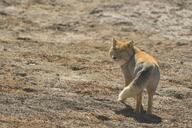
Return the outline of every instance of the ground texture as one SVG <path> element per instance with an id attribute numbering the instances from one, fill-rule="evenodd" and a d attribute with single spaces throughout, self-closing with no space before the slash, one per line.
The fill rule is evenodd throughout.
<path id="1" fill-rule="evenodd" d="M 0 127 L 4 128 L 27 128 L 36 127 L 59 128 L 119 128 L 160 127 L 164 128 L 173 127 L 192 127 L 192 26 L 192 4 L 191 0 L 117 0 L 32 0 L 28 2 L 27 0 L 1 0 L 0 3 Z M 158 59 L 161 70 L 161 79 L 154 100 L 153 116 L 146 116 L 144 111 L 142 115 L 136 115 L 133 110 L 135 103 L 134 99 L 129 99 L 125 102 L 130 106 L 126 106 L 117 102 L 118 93 L 123 89 L 124 85 L 123 78 L 119 66 L 113 63 L 108 54 L 112 37 L 119 39 L 135 40 L 136 46 L 153 55 Z M 146 111 L 147 106 L 147 95 L 144 93 L 143 107 Z"/>

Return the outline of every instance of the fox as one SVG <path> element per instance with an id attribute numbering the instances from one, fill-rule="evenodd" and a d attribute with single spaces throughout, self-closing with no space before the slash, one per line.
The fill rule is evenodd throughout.
<path id="1" fill-rule="evenodd" d="M 113 61 L 118 63 L 120 67 L 124 77 L 125 83 L 125 85 L 123 89 L 119 94 L 118 99 L 118 101 L 124 103 L 125 105 L 125 101 L 127 98 L 131 98 L 131 97 L 136 99 L 136 105 L 135 112 L 140 114 L 143 108 L 142 105 L 142 93 L 145 89 L 147 90 L 148 98 L 148 107 L 146 113 L 150 115 L 152 114 L 153 97 L 156 92 L 157 87 L 160 79 L 160 69 L 156 59 L 151 55 L 141 50 L 137 47 L 136 47 L 134 42 L 133 40 L 129 41 L 123 40 L 119 40 L 113 39 L 112 41 L 112 45 L 109 51 L 109 54 Z"/>

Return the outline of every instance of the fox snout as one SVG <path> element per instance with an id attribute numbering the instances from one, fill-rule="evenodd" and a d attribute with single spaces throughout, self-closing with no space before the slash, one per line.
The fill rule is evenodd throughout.
<path id="1" fill-rule="evenodd" d="M 115 55 L 113 49 L 112 51 L 112 47 L 109 52 L 110 57 L 114 60 L 117 60 L 117 56 Z"/>
<path id="2" fill-rule="evenodd" d="M 113 61 L 114 60 L 117 60 L 117 57 L 116 56 L 112 56 Z"/>

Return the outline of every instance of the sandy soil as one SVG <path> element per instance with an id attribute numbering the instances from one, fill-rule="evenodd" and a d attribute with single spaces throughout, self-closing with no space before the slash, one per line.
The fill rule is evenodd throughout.
<path id="1" fill-rule="evenodd" d="M 170 127 L 188 128 L 192 126 L 192 37 L 192 0 L 187 0 L 183 1 L 179 0 L 98 0 L 32 0 L 29 2 L 26 0 L 1 0 L 0 3 L 0 127 L 15 128 L 47 127 L 48 128 L 97 128 L 152 127 L 150 128 L 159 127 L 165 128 Z M 154 98 L 154 103 L 153 116 L 146 116 L 144 111 L 141 115 L 136 115 L 133 110 L 135 103 L 134 99 L 129 99 L 126 101 L 129 106 L 125 106 L 117 102 L 117 97 L 124 85 L 123 78 L 118 65 L 113 63 L 108 54 L 112 37 L 133 40 L 136 42 L 136 46 L 153 55 L 159 60 L 159 64 L 161 68 L 161 80 L 158 87 L 157 93 Z M 143 102 L 145 111 L 147 107 L 147 96 L 145 92 Z"/>

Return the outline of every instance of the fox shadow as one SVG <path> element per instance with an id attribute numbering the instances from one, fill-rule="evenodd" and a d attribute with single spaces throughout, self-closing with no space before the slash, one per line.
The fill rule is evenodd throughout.
<path id="1" fill-rule="evenodd" d="M 147 116 L 146 111 L 145 112 L 142 107 L 142 111 L 142 112 L 138 114 L 134 112 L 134 110 L 131 106 L 127 105 L 125 106 L 127 107 L 120 110 L 115 110 L 116 115 L 117 114 L 120 114 L 127 117 L 131 117 L 133 118 L 140 123 L 156 124 L 160 123 L 162 122 L 162 118 L 153 114 L 152 115 L 148 115 Z"/>

